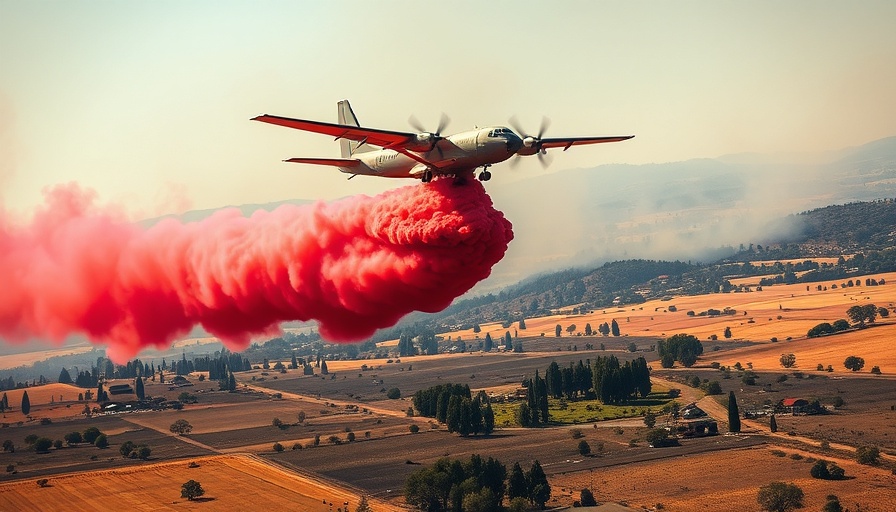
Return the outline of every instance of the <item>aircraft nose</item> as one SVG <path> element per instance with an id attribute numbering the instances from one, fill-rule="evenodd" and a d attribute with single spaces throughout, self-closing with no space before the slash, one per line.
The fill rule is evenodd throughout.
<path id="1" fill-rule="evenodd" d="M 514 154 L 521 149 L 523 144 L 523 140 L 515 134 L 507 135 L 506 144 L 508 152 Z"/>

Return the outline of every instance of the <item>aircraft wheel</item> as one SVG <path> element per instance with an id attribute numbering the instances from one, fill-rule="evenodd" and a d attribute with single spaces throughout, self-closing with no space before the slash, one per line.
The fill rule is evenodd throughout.
<path id="1" fill-rule="evenodd" d="M 491 173 L 488 171 L 484 171 L 479 174 L 479 180 L 485 182 L 485 181 L 489 181 L 491 177 Z"/>
<path id="2" fill-rule="evenodd" d="M 430 171 L 425 171 L 422 178 L 422 182 L 424 183 L 428 183 L 432 181 L 432 172 Z"/>

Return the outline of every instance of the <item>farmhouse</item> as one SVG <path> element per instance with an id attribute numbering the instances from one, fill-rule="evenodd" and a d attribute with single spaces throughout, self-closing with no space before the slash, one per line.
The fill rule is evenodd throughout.
<path id="1" fill-rule="evenodd" d="M 799 398 L 785 398 L 779 403 L 779 408 L 785 412 L 789 412 L 796 415 L 799 414 L 804 414 L 808 412 L 809 403 L 807 400 Z"/>

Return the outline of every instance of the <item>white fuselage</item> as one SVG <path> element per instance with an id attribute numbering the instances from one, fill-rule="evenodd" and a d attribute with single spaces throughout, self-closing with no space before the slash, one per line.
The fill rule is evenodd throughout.
<path id="1" fill-rule="evenodd" d="M 345 173 L 399 178 L 418 177 L 429 171 L 434 175 L 449 175 L 462 176 L 471 175 L 476 168 L 488 166 L 505 161 L 516 153 L 522 145 L 522 139 L 508 128 L 496 126 L 458 133 L 439 140 L 430 150 L 423 152 L 401 152 L 389 149 L 384 149 L 361 153 L 356 153 L 353 157 L 361 161 L 364 167 L 340 168 Z"/>

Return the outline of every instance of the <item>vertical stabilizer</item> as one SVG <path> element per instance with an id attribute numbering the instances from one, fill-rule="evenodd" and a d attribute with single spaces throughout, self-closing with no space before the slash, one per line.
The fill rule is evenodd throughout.
<path id="1" fill-rule="evenodd" d="M 338 124 L 357 127 L 360 126 L 348 100 L 342 100 L 337 103 L 338 115 Z M 347 139 L 340 139 L 341 154 L 342 158 L 350 158 L 353 154 L 358 153 L 376 150 L 377 149 L 364 143 L 360 145 L 356 142 L 351 141 Z"/>

